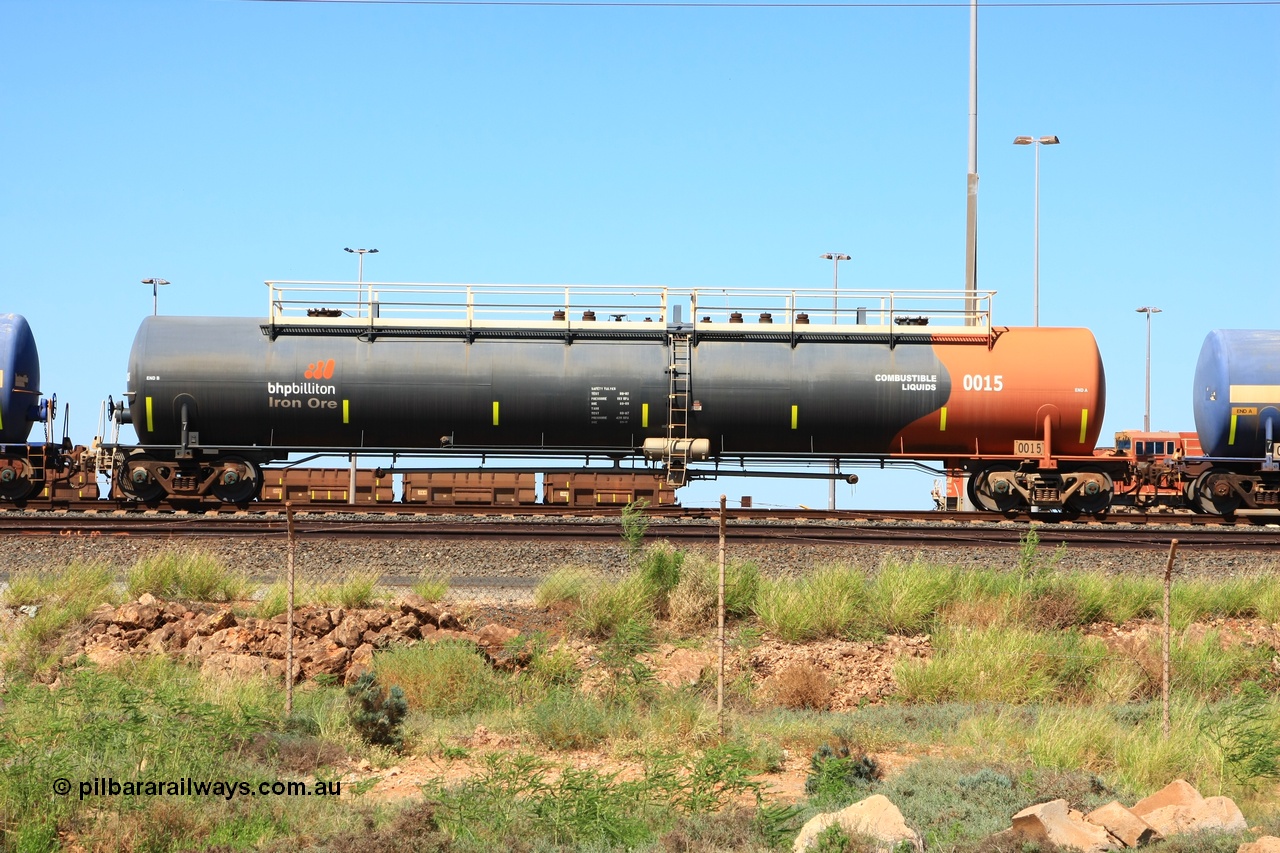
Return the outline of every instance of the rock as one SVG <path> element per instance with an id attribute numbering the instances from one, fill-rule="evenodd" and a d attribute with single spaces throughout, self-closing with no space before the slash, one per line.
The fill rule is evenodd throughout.
<path id="1" fill-rule="evenodd" d="M 697 684 L 706 668 L 711 664 L 711 655 L 707 652 L 681 648 L 673 650 L 665 660 L 657 662 L 655 677 L 658 682 L 673 687 L 680 687 Z"/>
<path id="2" fill-rule="evenodd" d="M 1171 806 L 1187 806 L 1198 805 L 1203 802 L 1203 798 L 1196 789 L 1184 780 L 1177 779 L 1156 793 L 1140 800 L 1129 810 L 1137 816 L 1142 817 L 1160 808 Z"/>
<path id="3" fill-rule="evenodd" d="M 1252 842 L 1241 844 L 1237 849 L 1236 853 L 1280 853 L 1280 837 L 1272 836 L 1263 836 Z"/>
<path id="4" fill-rule="evenodd" d="M 352 654 L 350 650 L 338 644 L 322 640 L 313 639 L 305 642 L 302 648 L 295 648 L 295 662 L 304 678 L 313 678 L 317 675 L 324 674 L 339 677 L 343 676 Z"/>
<path id="5" fill-rule="evenodd" d="M 205 659 L 201 667 L 202 676 L 242 678 L 256 677 L 283 678 L 285 671 L 284 662 L 252 655 L 216 652 Z"/>
<path id="6" fill-rule="evenodd" d="M 95 664 L 101 669 L 111 669 L 127 659 L 128 655 L 124 652 L 108 646 L 96 646 L 85 650 L 84 654 L 86 658 Z"/>
<path id="7" fill-rule="evenodd" d="M 367 672 L 371 672 L 373 668 L 373 654 L 374 650 L 371 645 L 366 644 L 360 646 L 351 653 L 347 666 L 344 684 L 353 684 L 359 677 Z"/>
<path id="8" fill-rule="evenodd" d="M 205 637 L 236 625 L 236 619 L 234 613 L 229 609 L 222 609 L 206 617 L 197 619 L 196 633 Z"/>
<path id="9" fill-rule="evenodd" d="M 379 631 L 389 626 L 392 622 L 392 617 L 384 611 L 380 610 L 366 610 L 361 613 L 369 629 L 375 631 Z"/>
<path id="10" fill-rule="evenodd" d="M 146 628 L 139 627 L 132 630 L 125 631 L 120 635 L 120 639 L 129 646 L 135 646 L 142 642 L 148 636 L 149 632 Z"/>
<path id="11" fill-rule="evenodd" d="M 420 625 L 427 624 L 439 627 L 440 609 L 416 593 L 410 592 L 400 602 L 401 613 L 414 616 Z"/>
<path id="12" fill-rule="evenodd" d="M 1163 839 L 1161 834 L 1142 819 L 1130 811 L 1117 801 L 1113 801 L 1085 815 L 1085 820 L 1103 828 L 1127 847 L 1135 847 Z"/>
<path id="13" fill-rule="evenodd" d="M 350 649 L 354 649 L 363 643 L 363 636 L 369 628 L 368 622 L 360 614 L 350 613 L 335 627 L 330 636 L 331 640 Z"/>
<path id="14" fill-rule="evenodd" d="M 1012 820 L 1012 831 L 1015 836 L 1026 841 L 1045 842 L 1090 853 L 1119 849 L 1120 845 L 1110 837 L 1106 829 L 1085 821 L 1081 813 L 1069 808 L 1066 800 L 1058 799 L 1048 802 L 1031 806 L 1017 813 Z"/>
<path id="15" fill-rule="evenodd" d="M 130 602 L 117 609 L 113 621 L 123 629 L 127 631 L 133 629 L 143 629 L 149 631 L 157 627 L 160 623 L 160 611 L 157 607 L 139 602 Z"/>
<path id="16" fill-rule="evenodd" d="M 200 651 L 204 653 L 219 651 L 234 654 L 242 654 L 256 652 L 253 633 L 240 626 L 233 626 L 216 632 L 208 636 L 200 646 Z"/>
<path id="17" fill-rule="evenodd" d="M 143 593 L 137 600 L 138 604 L 149 607 L 154 607 L 158 609 L 163 608 L 164 603 L 149 593 Z"/>
<path id="18" fill-rule="evenodd" d="M 477 642 L 484 647 L 494 649 L 501 649 L 513 639 L 519 636 L 519 631 L 503 626 L 491 623 L 480 628 L 476 633 Z"/>
<path id="19" fill-rule="evenodd" d="M 172 622 L 162 626 L 149 634 L 143 645 L 149 650 L 156 653 L 161 653 L 180 650 L 188 638 L 183 638 L 180 623 Z"/>
<path id="20" fill-rule="evenodd" d="M 105 626 L 114 621 L 116 610 L 112 605 L 104 603 L 100 605 L 91 612 L 89 616 L 89 624 L 95 626 Z"/>
<path id="21" fill-rule="evenodd" d="M 463 624 L 453 613 L 446 611 L 441 611 L 439 615 L 437 625 L 440 629 L 458 631 L 464 630 Z"/>
<path id="22" fill-rule="evenodd" d="M 364 636 L 364 641 L 372 644 L 377 648 L 384 648 L 393 643 L 402 643 L 414 641 L 421 637 L 419 626 L 416 618 L 410 615 L 404 615 L 390 623 L 379 631 L 368 630 Z"/>
<path id="23" fill-rule="evenodd" d="M 301 621 L 300 626 L 305 633 L 315 637 L 321 637 L 331 632 L 335 626 L 330 617 L 330 612 L 322 610 L 306 614 Z M 300 624 L 295 618 L 295 625 Z"/>
<path id="24" fill-rule="evenodd" d="M 1209 831 L 1239 831 L 1247 829 L 1247 823 L 1234 801 L 1227 797 L 1217 797 L 1203 798 L 1195 788 L 1183 780 L 1176 780 L 1164 789 L 1136 803 L 1131 811 L 1166 837 L 1179 834 Z"/>
<path id="25" fill-rule="evenodd" d="M 801 853 L 812 846 L 820 834 L 830 826 L 839 823 L 847 833 L 869 836 L 879 842 L 876 850 L 885 851 L 897 850 L 899 844 L 905 842 L 915 851 L 923 851 L 923 843 L 918 833 L 907 827 L 900 811 L 890 800 L 882 795 L 874 795 L 837 812 L 819 814 L 808 821 L 800 831 L 793 846 L 794 853 Z"/>

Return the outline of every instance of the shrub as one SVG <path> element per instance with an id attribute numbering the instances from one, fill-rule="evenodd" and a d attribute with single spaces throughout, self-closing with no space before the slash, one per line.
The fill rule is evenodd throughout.
<path id="1" fill-rule="evenodd" d="M 98 605 L 111 602 L 115 597 L 112 591 L 113 577 L 109 568 L 101 564 L 75 562 L 61 570 L 53 572 L 15 572 L 5 593 L 5 601 L 12 606 L 35 606 L 33 615 L 19 617 L 16 623 L 0 634 L 7 642 L 0 643 L 0 664 L 29 675 L 46 671 L 57 664 L 70 650 L 67 628 L 82 621 Z"/>
<path id="2" fill-rule="evenodd" d="M 570 622 L 571 629 L 588 637 L 603 639 L 611 636 L 624 624 L 634 622 L 650 623 L 656 618 L 658 592 L 641 573 L 633 573 L 618 581 L 602 583 L 584 595 Z"/>
<path id="3" fill-rule="evenodd" d="M 403 734 L 401 728 L 408 706 L 400 687 L 394 686 L 387 691 L 377 684 L 375 675 L 367 671 L 346 689 L 351 701 L 350 718 L 352 725 L 366 743 L 378 745 L 386 745 L 398 750 L 403 745 Z"/>
<path id="4" fill-rule="evenodd" d="M 810 767 L 805 784 L 805 793 L 819 803 L 845 803 L 860 798 L 860 793 L 883 776 L 875 760 L 862 753 L 853 753 L 847 743 L 841 743 L 834 746 L 824 744 L 811 756 Z"/>
<path id="5" fill-rule="evenodd" d="M 534 602 L 539 607 L 548 607 L 559 603 L 579 604 L 583 599 L 593 578 L 592 574 L 584 568 L 573 566 L 566 566 L 554 570 L 539 583 L 534 592 Z"/>
<path id="6" fill-rule="evenodd" d="M 376 602 L 375 592 L 379 576 L 377 572 L 367 571 L 351 574 L 339 584 L 325 584 L 315 587 L 311 596 L 315 602 L 324 605 L 337 605 L 349 609 L 358 609 L 372 607 Z"/>
<path id="7" fill-rule="evenodd" d="M 254 607 L 253 613 L 257 618 L 270 619 L 287 611 L 288 603 L 288 587 L 286 582 L 276 582 L 269 586 Z"/>
<path id="8" fill-rule="evenodd" d="M 231 571 L 220 558 L 200 550 L 160 552 L 139 558 L 129 570 L 126 580 L 126 590 L 132 598 L 147 592 L 163 598 L 175 597 L 201 601 L 225 601 L 242 600 L 252 595 L 253 585 L 244 573 Z"/>
<path id="9" fill-rule="evenodd" d="M 666 543 L 661 543 L 648 549 L 642 558 L 639 569 L 645 583 L 664 599 L 679 583 L 681 576 L 681 569 L 686 557 L 686 552 L 674 548 Z"/>
<path id="10" fill-rule="evenodd" d="M 1280 779 L 1280 716 L 1269 702 L 1266 691 L 1251 682 L 1244 685 L 1237 697 L 1218 708 L 1201 722 L 1201 730 L 1217 747 L 1222 756 L 1219 772 L 1224 778 L 1228 777 L 1243 787 L 1255 789 L 1264 781 Z"/>
<path id="11" fill-rule="evenodd" d="M 915 561 L 906 565 L 891 559 L 885 563 L 870 584 L 869 594 L 877 628 L 889 633 L 902 634 L 913 634 L 923 631 L 949 598 L 954 587 L 954 570 Z"/>
<path id="12" fill-rule="evenodd" d="M 855 636 L 869 633 L 870 623 L 867 588 L 863 576 L 851 567 L 836 565 L 823 567 L 808 575 L 798 578 L 767 579 L 760 581 L 754 612 L 766 629 L 786 641 L 799 642 L 826 637 Z"/>
<path id="13" fill-rule="evenodd" d="M 626 504 L 621 511 L 620 523 L 622 539 L 629 554 L 633 556 L 638 554 L 642 546 L 645 534 L 651 522 L 650 518 L 646 511 L 649 505 L 647 500 L 643 499 Z"/>
<path id="14" fill-rule="evenodd" d="M 576 685 L 581 681 L 582 673 L 576 656 L 572 650 L 561 644 L 549 649 L 536 642 L 530 650 L 530 658 L 525 670 L 531 679 L 544 687 L 555 687 L 560 686 L 571 687 Z"/>
<path id="15" fill-rule="evenodd" d="M 412 591 L 429 602 L 440 602 L 449 591 L 449 579 L 447 575 L 433 572 L 423 575 L 412 587 Z"/>
<path id="16" fill-rule="evenodd" d="M 669 596 L 668 614 L 673 623 L 681 627 L 690 628 L 706 627 L 717 623 L 716 611 L 719 597 L 719 564 L 701 555 L 690 555 L 683 562 L 679 583 Z M 726 619 L 740 619 L 751 615 L 755 606 L 757 593 L 760 585 L 760 571 L 754 563 L 728 560 L 725 569 L 725 603 Z"/>
<path id="17" fill-rule="evenodd" d="M 992 701 L 1016 703 L 1042 701 L 1058 694 L 1075 695 L 1087 684 L 1088 674 L 1108 657 L 1105 645 L 1097 638 L 1084 638 L 1074 630 L 1049 634 L 1013 627 L 999 626 L 983 628 L 945 628 L 934 635 L 935 655 L 928 661 L 909 659 L 901 661 L 895 668 L 895 676 L 904 699 L 920 701 Z"/>
<path id="18" fill-rule="evenodd" d="M 556 688 L 532 707 L 528 713 L 526 725 L 538 740 L 550 749 L 559 750 L 576 750 L 594 747 L 608 738 L 610 728 L 608 712 L 598 699 L 567 688 Z"/>
<path id="19" fill-rule="evenodd" d="M 833 691 L 833 685 L 827 675 L 810 663 L 796 663 L 782 670 L 773 677 L 772 692 L 778 704 L 784 707 L 795 710 L 829 710 Z"/>
<path id="20" fill-rule="evenodd" d="M 375 670 L 379 677 L 400 686 L 410 707 L 447 715 L 456 715 L 478 709 L 491 708 L 506 700 L 508 694 L 506 685 L 485 660 L 473 644 L 454 640 L 447 640 L 434 643 L 388 649 L 375 657 Z"/>

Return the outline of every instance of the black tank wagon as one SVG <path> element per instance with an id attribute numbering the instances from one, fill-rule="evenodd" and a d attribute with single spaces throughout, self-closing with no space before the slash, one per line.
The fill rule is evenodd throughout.
<path id="1" fill-rule="evenodd" d="M 300 453 L 338 453 L 639 459 L 662 465 L 673 485 L 682 484 L 696 462 L 809 463 L 839 459 L 933 459 L 972 472 L 978 500 L 1005 510 L 1033 500 L 1091 511 L 1107 505 L 1111 476 L 1092 456 L 1103 414 L 1105 382 L 1096 343 L 1088 330 L 992 327 L 987 293 L 973 307 L 953 291 L 844 292 L 834 304 L 830 291 L 694 291 L 677 296 L 666 289 L 394 285 L 347 285 L 271 284 L 271 311 L 266 319 L 148 317 L 138 332 L 129 361 L 127 407 L 117 410 L 117 421 L 133 423 L 140 445 L 116 448 L 116 483 L 138 501 L 184 498 L 242 503 L 259 493 L 262 465 Z"/>

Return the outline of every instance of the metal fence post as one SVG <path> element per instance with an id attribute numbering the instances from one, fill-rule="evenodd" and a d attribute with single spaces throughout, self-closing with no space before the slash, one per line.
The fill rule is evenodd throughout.
<path id="1" fill-rule="evenodd" d="M 1163 598 L 1162 682 L 1162 731 L 1164 740 L 1168 740 L 1170 736 L 1170 664 L 1171 642 L 1170 613 L 1171 589 L 1171 576 L 1178 544 L 1178 540 L 1174 538 L 1171 542 L 1164 575 Z"/>
<path id="2" fill-rule="evenodd" d="M 725 643 L 725 548 L 726 526 L 726 495 L 720 495 L 719 519 L 718 584 L 718 667 L 717 690 L 717 713 L 721 735 L 724 735 L 724 720 L 723 715 L 724 697 Z"/>
<path id="3" fill-rule="evenodd" d="M 296 539 L 292 501 L 285 501 L 288 536 L 287 561 L 287 609 L 286 674 L 286 717 L 291 716 L 293 709 L 294 669 L 294 614 L 295 576 L 295 561 Z"/>

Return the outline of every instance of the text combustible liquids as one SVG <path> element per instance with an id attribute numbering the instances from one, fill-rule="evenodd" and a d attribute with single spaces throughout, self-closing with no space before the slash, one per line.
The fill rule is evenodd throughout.
<path id="1" fill-rule="evenodd" d="M 901 390 L 916 391 L 937 391 L 938 375 L 912 374 L 875 374 L 875 382 L 901 383 Z"/>

